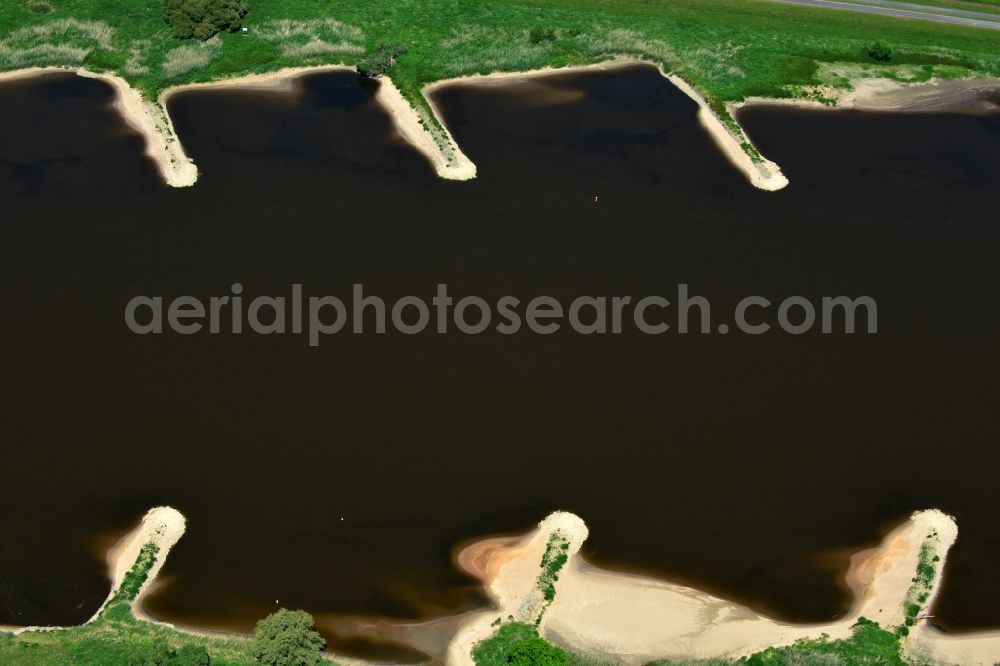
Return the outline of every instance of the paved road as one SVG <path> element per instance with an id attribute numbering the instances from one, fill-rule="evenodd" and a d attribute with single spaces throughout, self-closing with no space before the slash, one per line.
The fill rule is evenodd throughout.
<path id="1" fill-rule="evenodd" d="M 842 0 L 774 0 L 790 4 L 837 9 L 909 19 L 927 20 L 971 27 L 1000 30 L 1000 15 L 968 10 L 936 7 L 892 0 L 864 0 L 865 5 Z"/>

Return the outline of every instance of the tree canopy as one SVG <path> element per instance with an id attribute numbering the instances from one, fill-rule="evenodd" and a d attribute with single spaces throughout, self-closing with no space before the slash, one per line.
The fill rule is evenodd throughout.
<path id="1" fill-rule="evenodd" d="M 407 51 L 405 45 L 400 43 L 390 44 L 383 43 L 378 46 L 376 53 L 367 56 L 357 63 L 357 69 L 360 74 L 367 77 L 376 78 L 383 75 L 385 71 L 394 66 L 398 57 Z"/>
<path id="2" fill-rule="evenodd" d="M 282 609 L 257 622 L 252 645 L 252 654 L 257 661 L 268 666 L 314 666 L 321 662 L 321 652 L 325 646 L 325 641 L 315 629 L 313 616 L 304 611 L 293 611 Z"/>
<path id="3" fill-rule="evenodd" d="M 163 0 L 163 11 L 165 20 L 170 27 L 175 38 L 185 39 L 193 37 L 203 41 L 222 31 L 239 29 L 242 18 L 249 12 L 245 0 Z"/>
<path id="4" fill-rule="evenodd" d="M 519 640 L 511 646 L 507 661 L 514 666 L 566 666 L 569 660 L 565 651 L 549 643 L 540 637 L 535 636 Z"/>

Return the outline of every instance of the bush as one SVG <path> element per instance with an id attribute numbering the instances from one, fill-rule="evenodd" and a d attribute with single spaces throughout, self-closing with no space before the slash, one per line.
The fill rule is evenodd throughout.
<path id="1" fill-rule="evenodd" d="M 41 14 L 46 14 L 53 11 L 53 7 L 45 0 L 27 0 L 27 7 L 33 12 Z"/>
<path id="2" fill-rule="evenodd" d="M 529 41 L 533 44 L 538 44 L 545 41 L 553 41 L 557 39 L 557 33 L 555 29 L 549 28 L 545 28 L 538 26 L 530 28 L 529 35 Z"/>
<path id="3" fill-rule="evenodd" d="M 370 55 L 358 62 L 357 67 L 358 72 L 363 76 L 374 78 L 381 76 L 390 68 L 395 65 L 397 58 L 407 50 L 404 45 L 400 43 L 392 44 L 383 44 L 378 45 L 377 51 L 374 55 Z"/>
<path id="4" fill-rule="evenodd" d="M 321 661 L 321 652 L 325 646 L 325 641 L 315 629 L 313 617 L 305 611 L 291 611 L 282 609 L 258 622 L 252 644 L 252 654 L 257 661 L 268 666 L 314 666 Z"/>
<path id="5" fill-rule="evenodd" d="M 184 39 L 193 37 L 205 41 L 221 31 L 229 30 L 234 31 L 240 27 L 241 20 L 249 12 L 245 0 L 163 0 L 163 9 L 164 19 L 170 27 L 175 38 Z"/>
<path id="6" fill-rule="evenodd" d="M 568 660 L 565 651 L 549 643 L 540 637 L 536 636 L 519 640 L 511 646 L 507 661 L 515 666 L 567 666 Z"/>
<path id="7" fill-rule="evenodd" d="M 134 649 L 133 653 L 130 657 L 130 666 L 210 666 L 210 659 L 205 647 L 193 645 L 186 645 L 176 649 L 167 644 L 164 640 L 160 639 L 151 646 L 143 650 Z"/>
<path id="8" fill-rule="evenodd" d="M 878 62 L 887 62 L 891 60 L 892 54 L 891 48 L 883 42 L 877 41 L 869 46 L 867 52 L 870 58 Z"/>
<path id="9" fill-rule="evenodd" d="M 567 666 L 569 660 L 567 654 L 561 649 L 552 645 L 539 636 L 536 627 L 524 623 L 512 622 L 499 628 L 493 636 L 478 643 L 471 653 L 476 666 L 505 666 L 509 664 L 520 666 Z"/>

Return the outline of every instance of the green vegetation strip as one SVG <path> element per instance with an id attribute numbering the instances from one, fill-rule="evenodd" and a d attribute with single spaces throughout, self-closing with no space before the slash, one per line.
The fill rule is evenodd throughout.
<path id="1" fill-rule="evenodd" d="M 227 0 L 225 10 L 202 18 L 178 20 L 178 5 L 214 5 L 211 1 L 170 2 L 171 26 L 165 20 L 162 2 L 144 0 L 6 0 L 0 4 L 0 71 L 47 65 L 84 66 L 92 70 L 117 72 L 150 98 L 172 85 L 308 65 L 381 63 L 442 145 L 446 143 L 420 91 L 428 83 L 463 75 L 590 63 L 621 55 L 650 60 L 692 82 L 727 123 L 723 105 L 753 96 L 822 98 L 817 86 L 845 87 L 847 80 L 826 74 L 829 64 L 850 65 L 871 75 L 918 70 L 921 77 L 1000 76 L 1000 51 L 995 31 L 751 0 L 365 0 L 250 0 L 246 3 Z M 884 44 L 891 54 L 889 61 L 873 59 L 871 46 Z M 193 34 L 204 38 L 215 30 L 221 31 L 206 39 L 178 39 L 175 34 Z"/>

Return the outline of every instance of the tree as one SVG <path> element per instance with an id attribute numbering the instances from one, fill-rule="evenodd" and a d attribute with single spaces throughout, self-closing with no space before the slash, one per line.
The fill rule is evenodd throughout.
<path id="1" fill-rule="evenodd" d="M 892 51 L 888 45 L 881 41 L 876 41 L 868 47 L 868 54 L 871 59 L 880 62 L 887 62 L 891 60 Z"/>
<path id="2" fill-rule="evenodd" d="M 203 41 L 224 30 L 237 30 L 240 26 L 242 18 L 249 12 L 245 0 L 163 0 L 163 9 L 164 19 L 170 27 L 175 38 L 184 39 L 193 37 Z"/>
<path id="3" fill-rule="evenodd" d="M 325 646 L 325 641 L 315 629 L 313 616 L 304 611 L 292 611 L 281 609 L 258 622 L 252 644 L 252 654 L 257 661 L 268 666 L 314 666 L 320 662 L 322 650 Z"/>
<path id="4" fill-rule="evenodd" d="M 553 645 L 538 636 L 534 636 L 519 640 L 511 646 L 507 659 L 508 663 L 517 666 L 567 666 L 568 658 L 564 650 Z"/>
<path id="5" fill-rule="evenodd" d="M 387 44 L 383 43 L 378 46 L 376 53 L 365 58 L 358 62 L 357 67 L 359 74 L 367 77 L 376 78 L 384 74 L 386 70 L 394 66 L 398 57 L 406 52 L 406 46 L 400 43 L 392 44 Z"/>

